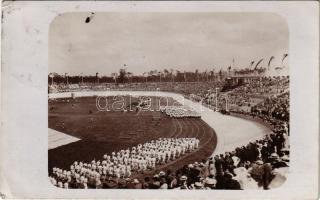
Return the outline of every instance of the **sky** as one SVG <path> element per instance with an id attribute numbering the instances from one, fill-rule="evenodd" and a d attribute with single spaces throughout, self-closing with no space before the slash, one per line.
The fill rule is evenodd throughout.
<path id="1" fill-rule="evenodd" d="M 271 63 L 271 68 L 280 67 L 283 54 L 288 53 L 289 35 L 286 21 L 281 16 L 270 13 L 203 13 L 199 12 L 187 13 L 180 12 L 164 13 L 136 13 L 122 12 L 116 13 L 108 12 L 94 13 L 89 23 L 85 23 L 87 17 L 92 15 L 90 13 L 79 12 L 75 13 L 66 13 L 55 18 L 51 23 L 49 33 L 49 71 L 61 74 L 77 75 L 81 73 L 85 75 L 95 75 L 96 71 L 101 75 L 109 75 L 114 72 L 118 72 L 125 65 L 126 70 L 136 74 L 141 74 L 146 71 L 155 70 L 172 69 L 182 71 L 199 71 L 227 69 L 230 64 L 235 70 L 250 66 L 251 61 L 257 62 L 263 58 L 263 62 L 258 66 L 266 67 L 271 56 L 275 57 Z M 288 71 L 287 58 L 283 64 Z"/>

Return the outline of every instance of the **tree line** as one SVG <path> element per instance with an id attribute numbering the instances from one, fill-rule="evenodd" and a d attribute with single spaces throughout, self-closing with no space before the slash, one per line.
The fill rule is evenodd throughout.
<path id="1" fill-rule="evenodd" d="M 124 83 L 159 82 L 205 82 L 213 81 L 227 75 L 231 71 L 225 71 L 221 70 L 218 72 L 213 71 L 215 70 L 201 72 L 197 69 L 193 72 L 189 72 L 170 69 L 171 70 L 164 69 L 163 71 L 153 70 L 146 72 L 141 75 L 136 75 L 122 68 L 118 73 L 113 73 L 109 76 L 104 75 L 100 76 L 98 72 L 94 75 L 68 75 L 66 72 L 65 74 L 51 73 L 48 76 L 48 84 L 70 84 L 93 83 Z"/>

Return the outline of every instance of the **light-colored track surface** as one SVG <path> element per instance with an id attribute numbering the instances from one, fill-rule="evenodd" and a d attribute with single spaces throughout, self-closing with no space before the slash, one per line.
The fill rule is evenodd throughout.
<path id="1" fill-rule="evenodd" d="M 217 147 L 214 153 L 215 154 L 223 153 L 227 151 L 232 151 L 236 148 L 241 146 L 246 145 L 250 142 L 261 138 L 265 135 L 270 133 L 270 129 L 256 122 L 251 121 L 243 119 L 236 117 L 225 115 L 215 112 L 211 112 L 209 113 L 203 113 L 202 118 L 205 122 L 209 124 L 215 131 L 217 135 L 218 139 L 217 143 Z"/>
<path id="2" fill-rule="evenodd" d="M 144 96 L 155 96 L 172 97 L 180 103 L 190 107 L 201 113 L 201 117 L 208 125 L 214 129 L 217 135 L 217 146 L 213 154 L 219 154 L 227 151 L 231 151 L 240 146 L 245 145 L 254 140 L 259 139 L 271 132 L 268 128 L 256 122 L 235 117 L 227 115 L 223 115 L 208 108 L 204 106 L 197 102 L 186 99 L 180 94 L 165 92 L 139 91 L 90 91 L 88 92 L 74 92 L 76 97 L 85 96 L 95 96 L 93 95 L 102 96 L 129 95 Z M 71 92 L 67 92 L 65 93 L 59 93 L 49 94 L 49 98 L 58 98 L 71 97 Z M 55 145 L 50 145 L 50 138 L 49 141 L 49 147 Z"/>
<path id="3" fill-rule="evenodd" d="M 77 138 L 63 133 L 49 128 L 48 131 L 49 134 L 48 139 L 48 149 L 53 149 L 60 146 L 68 144 L 74 142 L 81 140 Z"/>

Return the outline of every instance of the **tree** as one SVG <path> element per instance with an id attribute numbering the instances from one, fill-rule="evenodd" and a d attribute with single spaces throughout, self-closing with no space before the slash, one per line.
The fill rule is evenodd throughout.
<path id="1" fill-rule="evenodd" d="M 205 79 L 207 83 L 208 81 L 208 74 L 207 69 L 204 73 Z"/>
<path id="2" fill-rule="evenodd" d="M 124 83 L 126 79 L 126 69 L 122 68 L 119 70 L 119 74 L 118 81 L 120 83 Z"/>
<path id="3" fill-rule="evenodd" d="M 115 82 L 116 84 L 117 82 L 117 78 L 118 74 L 116 73 L 112 73 L 111 75 L 113 78 Z"/>
<path id="4" fill-rule="evenodd" d="M 96 79 L 98 84 L 99 84 L 99 73 L 97 71 L 96 75 Z"/>
<path id="5" fill-rule="evenodd" d="M 210 76 L 211 82 L 214 78 L 214 70 L 213 68 L 210 72 Z"/>
<path id="6" fill-rule="evenodd" d="M 174 81 L 174 71 L 171 67 L 170 71 L 170 75 L 173 83 Z"/>
<path id="7" fill-rule="evenodd" d="M 143 75 L 144 78 L 145 76 L 145 81 L 147 82 L 148 73 L 146 72 L 144 72 Z"/>
<path id="8" fill-rule="evenodd" d="M 166 69 L 164 69 L 163 72 L 165 80 L 166 82 L 167 80 L 167 78 L 169 74 L 169 71 Z"/>
<path id="9" fill-rule="evenodd" d="M 130 84 L 132 81 L 132 77 L 133 73 L 129 72 L 126 72 L 126 76 L 128 77 L 129 81 Z"/>
<path id="10" fill-rule="evenodd" d="M 152 83 L 152 77 L 154 72 L 152 71 L 154 70 L 150 70 L 148 73 L 148 75 Z"/>
<path id="11" fill-rule="evenodd" d="M 195 73 L 197 81 L 198 83 L 199 81 L 199 70 L 197 69 L 196 68 Z"/>
<path id="12" fill-rule="evenodd" d="M 176 80 L 177 82 L 181 82 L 182 79 L 181 76 L 182 78 L 181 73 L 179 70 L 176 70 Z"/>
<path id="13" fill-rule="evenodd" d="M 160 83 L 161 81 L 162 72 L 160 71 L 158 72 L 159 78 Z"/>
<path id="14" fill-rule="evenodd" d="M 222 76 L 222 69 L 220 69 L 219 74 L 219 80 L 221 80 Z"/>

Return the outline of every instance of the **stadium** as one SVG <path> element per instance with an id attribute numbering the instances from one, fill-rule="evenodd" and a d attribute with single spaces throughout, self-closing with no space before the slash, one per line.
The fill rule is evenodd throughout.
<path id="1" fill-rule="evenodd" d="M 261 75 L 248 79 L 244 77 L 245 81 L 237 82 L 240 77 L 231 75 L 226 72 L 225 77 L 215 78 L 221 81 L 177 82 L 147 82 L 129 83 L 129 76 L 126 83 L 101 83 L 101 80 L 90 83 L 53 83 L 53 76 L 49 77 L 49 94 L 48 98 L 49 126 L 49 169 L 49 175 L 53 183 L 59 187 L 78 188 L 185 188 L 246 189 L 254 181 L 256 189 L 267 189 L 275 187 L 285 180 L 289 164 L 289 144 L 288 140 L 289 118 L 289 76 L 277 76 L 269 77 Z M 192 148 L 186 148 L 182 154 L 178 145 L 184 143 L 179 141 L 171 147 L 172 139 L 186 140 L 191 138 L 200 140 L 197 146 Z M 164 150 L 157 150 L 151 147 L 153 154 L 148 152 L 143 145 L 151 143 L 161 143 L 157 148 L 164 146 Z M 229 179 L 230 184 L 220 184 L 219 175 L 224 179 Z M 141 144 L 143 150 L 137 155 L 133 153 Z M 260 175 L 259 167 L 270 169 Z M 70 81 L 77 77 L 68 77 Z M 265 181 L 265 175 L 270 179 Z M 217 89 L 217 93 L 210 92 Z M 255 173 L 254 167 L 258 168 Z M 236 179 L 236 183 L 231 182 Z M 126 151 L 130 152 L 127 156 Z"/>

